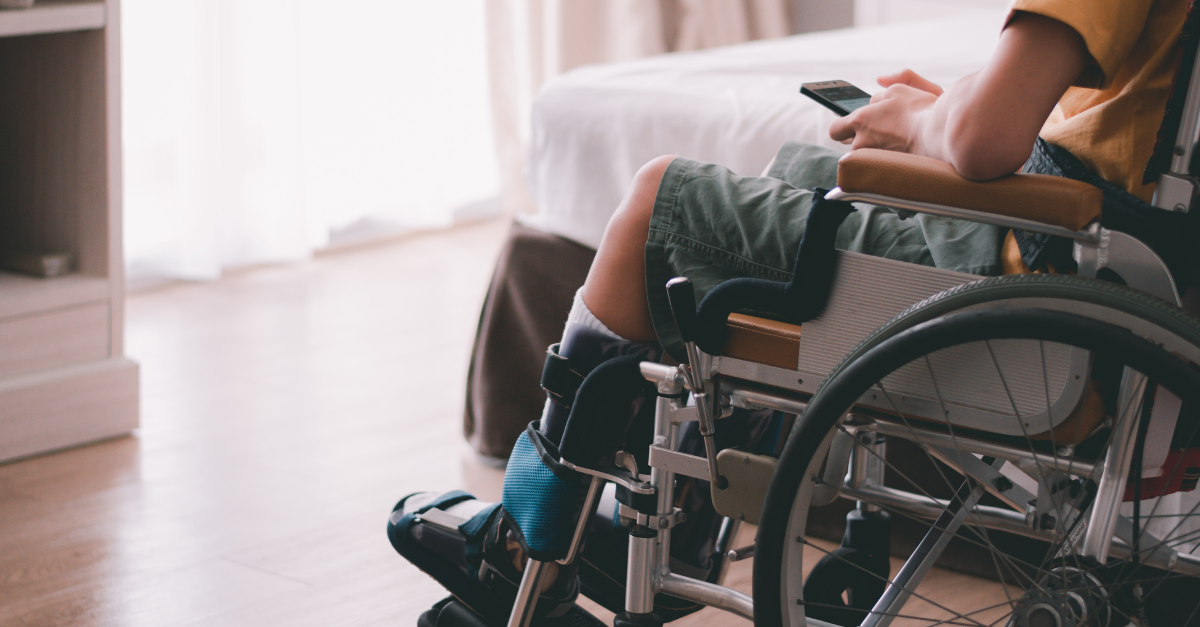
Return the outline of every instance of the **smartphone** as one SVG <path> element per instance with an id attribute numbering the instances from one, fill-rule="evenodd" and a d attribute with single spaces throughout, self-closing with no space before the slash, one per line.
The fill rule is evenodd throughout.
<path id="1" fill-rule="evenodd" d="M 800 91 L 804 95 L 808 96 L 840 116 L 844 116 L 861 107 L 870 103 L 871 95 L 845 81 L 837 80 L 802 84 Z"/>

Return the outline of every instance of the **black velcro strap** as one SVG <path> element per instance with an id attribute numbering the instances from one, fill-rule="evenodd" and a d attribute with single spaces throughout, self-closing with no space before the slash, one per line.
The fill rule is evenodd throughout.
<path id="1" fill-rule="evenodd" d="M 545 390 L 552 401 L 568 409 L 573 405 L 576 394 L 585 379 L 585 374 L 575 367 L 570 360 L 559 355 L 560 344 L 553 344 L 547 350 L 547 358 L 545 362 L 541 379 L 541 387 Z"/>

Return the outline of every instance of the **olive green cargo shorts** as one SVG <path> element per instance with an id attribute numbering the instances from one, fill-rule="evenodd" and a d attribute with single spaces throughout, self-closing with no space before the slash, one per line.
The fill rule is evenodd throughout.
<path id="1" fill-rule="evenodd" d="M 815 187 L 830 189 L 836 186 L 838 154 L 827 149 L 792 141 L 783 146 L 764 177 L 739 177 L 724 167 L 677 158 L 665 171 L 656 199 L 645 253 L 648 303 L 659 340 L 676 360 L 684 360 L 683 346 L 671 315 L 665 289 L 666 282 L 677 276 L 689 277 L 695 287 L 697 302 L 711 289 L 725 280 L 742 277 L 789 281 Z M 890 209 L 856 202 L 857 211 L 849 215 L 838 230 L 835 248 L 967 273 L 986 275 L 1000 274 L 1000 250 L 1007 229 L 922 214 L 903 221 Z"/>

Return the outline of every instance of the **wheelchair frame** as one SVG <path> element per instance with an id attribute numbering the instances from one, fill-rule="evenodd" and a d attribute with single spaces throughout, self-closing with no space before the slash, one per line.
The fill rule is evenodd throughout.
<path id="1" fill-rule="evenodd" d="M 773 409 L 800 416 L 808 407 L 810 398 L 828 372 L 794 370 L 704 353 L 691 341 L 686 343 L 690 363 L 674 367 L 643 361 L 640 372 L 659 392 L 649 468 L 638 468 L 630 456 L 619 456 L 620 468 L 589 469 L 560 460 L 566 467 L 593 476 L 567 557 L 560 563 L 570 563 L 577 556 L 604 482 L 613 482 L 638 495 L 654 495 L 656 507 L 652 516 L 622 504 L 619 515 L 642 533 L 630 533 L 623 625 L 653 625 L 654 595 L 661 592 L 754 620 L 754 600 L 743 592 L 670 572 L 669 561 L 672 528 L 681 522 L 681 513 L 673 507 L 675 476 L 682 475 L 717 482 L 724 480 L 712 438 L 714 421 L 727 415 L 733 407 Z M 1131 463 L 1137 417 L 1123 411 L 1116 422 L 1110 453 L 1095 463 L 1075 458 L 1045 455 L 992 440 L 915 427 L 875 411 L 848 415 L 844 432 L 827 441 L 828 469 L 847 468 L 846 474 L 828 472 L 813 498 L 820 503 L 840 497 L 858 500 L 858 508 L 867 513 L 881 503 L 926 519 L 945 513 L 951 502 L 883 487 L 883 435 L 904 436 L 943 453 L 941 461 L 984 484 L 1000 485 L 998 466 L 974 456 L 955 456 L 951 444 L 1002 461 L 1037 463 L 1076 476 L 1095 478 L 1099 488 L 1088 515 L 1081 553 L 1102 563 L 1111 555 L 1127 555 L 1135 539 L 1129 520 L 1117 514 Z M 847 192 L 838 187 L 826 199 L 869 203 L 894 209 L 903 216 L 922 213 L 1071 238 L 1080 276 L 1094 278 L 1102 268 L 1112 269 L 1132 286 L 1177 306 L 1180 301 L 1176 285 L 1162 260 L 1146 245 L 1130 235 L 1102 228 L 1097 219 L 1079 231 L 1026 219 L 863 192 Z M 1200 182 L 1188 170 L 1200 138 L 1200 63 L 1196 63 L 1191 72 L 1171 167 L 1159 179 L 1152 205 L 1168 211 L 1189 212 L 1200 195 Z M 1041 539 L 1047 534 L 1014 508 L 975 505 L 984 489 L 976 487 L 954 522 L 961 525 L 969 508 L 984 527 Z M 907 281 L 903 297 L 878 313 L 884 321 L 913 303 L 949 287 L 980 278 L 902 264 L 906 274 L 920 274 L 925 281 Z M 529 560 L 507 627 L 528 627 L 547 564 Z M 880 602 L 907 594 L 903 583 L 926 572 L 942 547 L 920 545 Z M 1160 546 L 1145 557 L 1145 564 L 1200 577 L 1200 557 Z M 675 450 L 683 422 L 699 421 L 708 454 L 703 458 Z M 891 272 L 897 262 L 841 252 L 839 268 L 856 267 L 865 274 Z M 1039 497 L 1009 482 L 1005 490 L 992 490 L 1008 505 L 1023 510 Z M 1117 322 L 1158 342 L 1172 340 L 1134 316 Z M 841 331 L 840 346 L 853 347 L 871 328 Z M 1087 354 L 1077 350 L 1065 361 L 1071 373 L 1087 367 Z M 1136 375 L 1123 381 L 1122 399 L 1140 392 Z M 1175 345 L 1191 362 L 1200 364 L 1200 347 Z M 1082 391 L 1062 388 L 1064 405 L 1073 407 Z M 804 323 L 806 336 L 820 334 L 823 318 Z M 834 296 L 856 287 L 844 278 L 835 278 Z M 752 547 L 729 551 L 730 561 L 753 556 Z M 865 624 L 886 626 L 889 616 L 870 616 Z M 695 405 L 684 405 L 678 400 L 685 389 L 691 392 Z M 806 617 L 807 624 L 826 627 L 832 624 Z M 726 534 L 735 529 L 739 520 L 727 520 Z M 1047 416 L 1051 428 L 1063 416 Z M 756 511 L 742 517 L 757 523 Z M 1053 302 L 1024 303 L 1054 307 Z"/>

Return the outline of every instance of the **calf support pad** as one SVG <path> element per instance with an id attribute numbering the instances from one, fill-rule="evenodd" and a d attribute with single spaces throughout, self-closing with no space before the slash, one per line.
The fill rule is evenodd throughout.
<path id="1" fill-rule="evenodd" d="M 586 377 L 579 390 L 559 447 L 563 458 L 578 466 L 595 469 L 606 456 L 616 451 L 621 445 L 636 413 L 635 402 L 654 393 L 653 386 L 641 375 L 640 364 L 646 359 L 640 355 L 627 355 L 611 359 L 598 366 Z"/>
<path id="2" fill-rule="evenodd" d="M 539 561 L 551 561 L 564 558 L 567 553 L 580 507 L 580 497 L 587 476 L 562 466 L 558 449 L 538 428 L 539 424 L 536 420 L 528 425 L 525 432 L 520 435 L 509 458 L 503 483 L 502 500 L 504 511 L 521 546 L 530 557 Z"/>

